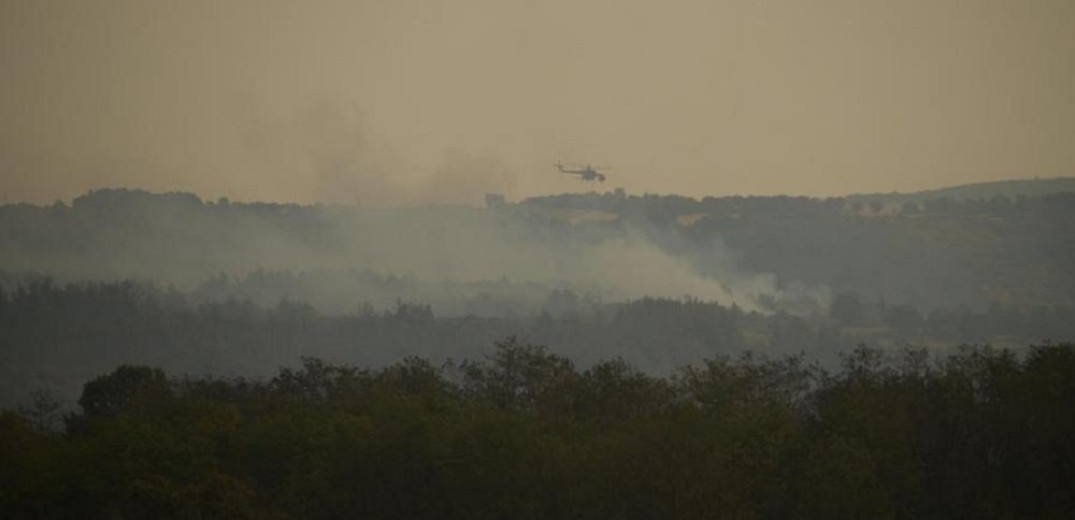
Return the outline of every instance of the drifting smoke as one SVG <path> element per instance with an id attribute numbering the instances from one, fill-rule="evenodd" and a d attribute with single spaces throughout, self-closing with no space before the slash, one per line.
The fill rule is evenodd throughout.
<path id="1" fill-rule="evenodd" d="M 266 109 L 248 104 L 239 119 L 245 151 L 253 162 L 276 183 L 296 187 L 295 200 L 374 207 L 393 207 L 432 204 L 477 204 L 484 193 L 493 192 L 515 195 L 518 183 L 517 178 L 503 160 L 491 153 L 477 154 L 457 149 L 444 152 L 437 162 L 425 164 L 406 158 L 389 142 L 367 127 L 361 108 L 340 98 L 324 97 L 295 113 L 276 117 Z"/>
<path id="2" fill-rule="evenodd" d="M 830 298 L 828 289 L 821 287 L 810 287 L 800 283 L 789 284 L 786 288 L 778 286 L 777 277 L 770 273 L 746 273 L 728 264 L 710 267 L 722 272 L 715 277 L 699 274 L 686 260 L 672 256 L 650 243 L 637 239 L 614 241 L 596 246 L 586 254 L 586 267 L 568 275 L 581 277 L 578 281 L 590 280 L 612 289 L 612 296 L 617 299 L 633 299 L 645 296 L 672 298 L 693 298 L 730 305 L 734 304 L 746 310 L 765 312 L 777 308 L 790 311 L 816 311 L 826 307 Z"/>
<path id="3" fill-rule="evenodd" d="M 262 204 L 204 203 L 189 193 L 159 195 L 121 190 L 102 190 L 77 199 L 71 205 L 51 208 L 81 221 L 85 232 L 52 248 L 15 238 L 0 255 L 0 268 L 16 271 L 43 271 L 68 279 L 148 279 L 189 289 L 220 273 L 239 278 L 256 273 L 320 273 L 318 283 L 297 294 L 287 287 L 262 299 L 266 304 L 285 296 L 315 303 L 336 302 L 325 311 L 337 311 L 371 299 L 369 284 L 335 281 L 358 271 L 412 280 L 417 290 L 378 290 L 380 304 L 402 297 L 441 304 L 437 310 L 457 309 L 460 287 L 471 287 L 470 296 L 488 282 L 505 281 L 530 294 L 529 300 L 536 305 L 532 287 L 567 288 L 612 302 L 645 297 L 694 298 L 761 311 L 777 309 L 806 312 L 824 307 L 828 297 L 825 290 L 777 284 L 775 276 L 744 271 L 734 261 L 735 255 L 719 244 L 692 256 L 661 247 L 640 230 L 615 222 L 577 226 L 547 210 L 536 210 L 539 218 L 515 205 L 503 210 L 456 206 L 428 206 L 388 209 L 347 206 L 283 206 Z M 64 236 L 63 230 L 33 229 L 29 235 Z"/>

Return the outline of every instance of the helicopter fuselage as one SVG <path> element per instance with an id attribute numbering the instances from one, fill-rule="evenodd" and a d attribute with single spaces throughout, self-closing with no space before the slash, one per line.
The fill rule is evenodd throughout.
<path id="1" fill-rule="evenodd" d="M 561 163 L 555 163 L 560 172 L 579 176 L 580 180 L 593 182 L 591 181 L 605 182 L 606 176 L 588 165 L 582 169 L 565 169 Z"/>

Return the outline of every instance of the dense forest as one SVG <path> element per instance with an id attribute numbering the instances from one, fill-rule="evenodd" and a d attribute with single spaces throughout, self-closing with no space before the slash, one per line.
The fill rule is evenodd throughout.
<path id="1" fill-rule="evenodd" d="M 620 191 L 540 197 L 513 202 L 491 193 L 484 208 L 448 206 L 388 209 L 205 201 L 192 194 L 97 189 L 67 204 L 0 206 L 0 518 L 1067 518 L 1075 512 L 1075 309 L 1075 193 L 992 194 L 995 185 L 909 197 L 863 195 L 844 198 L 633 196 Z"/>
<path id="2" fill-rule="evenodd" d="M 157 368 L 125 365 L 87 382 L 80 396 L 80 411 L 63 416 L 61 434 L 56 402 L 43 392 L 20 413 L 0 413 L 0 514 L 6 518 L 558 518 L 1070 518 L 1075 512 L 1075 414 L 1075 346 L 1035 346 L 1020 357 L 1009 351 L 968 347 L 943 357 L 915 348 L 895 354 L 862 348 L 847 352 L 838 371 L 825 371 L 797 357 L 712 358 L 662 379 L 649 376 L 618 360 L 604 361 L 580 371 L 570 360 L 508 338 L 484 359 L 438 366 L 416 357 L 375 370 L 305 359 L 301 368 L 280 370 L 272 379 L 170 377 Z"/>

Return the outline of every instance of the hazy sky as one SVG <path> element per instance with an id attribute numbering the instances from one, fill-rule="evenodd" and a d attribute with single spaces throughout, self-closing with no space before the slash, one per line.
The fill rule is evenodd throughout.
<path id="1" fill-rule="evenodd" d="M 512 197 L 586 188 L 551 168 L 556 160 L 612 166 L 606 188 L 623 187 L 630 191 L 708 195 L 784 193 L 814 195 L 921 189 L 982 180 L 1075 175 L 1075 0 L 650 0 L 354 0 L 350 1 L 214 0 L 2 0 L 0 9 L 0 202 L 66 200 L 91 188 L 111 186 L 193 191 L 205 197 L 375 204 L 475 201 L 494 190 Z"/>

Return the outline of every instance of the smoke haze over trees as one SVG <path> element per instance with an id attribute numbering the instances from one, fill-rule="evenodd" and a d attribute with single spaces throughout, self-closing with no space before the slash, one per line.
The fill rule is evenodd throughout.
<path id="1" fill-rule="evenodd" d="M 527 283 L 578 287 L 580 292 L 611 299 L 690 296 L 758 310 L 764 303 L 826 307 L 834 294 L 852 290 L 869 299 L 924 308 L 963 305 L 981 309 L 994 303 L 1022 305 L 1071 305 L 1075 300 L 1072 194 L 1066 191 L 1034 197 L 1001 195 L 965 200 L 943 198 L 901 201 L 772 197 L 691 198 L 671 196 L 628 196 L 622 192 L 543 197 L 485 207 L 435 206 L 401 209 L 363 209 L 350 206 L 306 206 L 258 203 L 204 202 L 190 193 L 155 194 L 124 190 L 99 190 L 54 206 L 7 205 L 0 207 L 0 268 L 12 273 L 39 272 L 72 280 L 137 278 L 190 289 L 218 274 L 240 278 L 286 272 L 297 277 L 308 276 L 311 284 L 357 271 L 402 278 L 416 287 L 425 286 L 427 295 L 394 291 L 397 297 L 440 300 L 433 286 L 505 281 L 525 292 Z M 297 295 L 319 306 L 323 299 L 314 287 L 296 295 L 283 286 L 260 303 Z M 361 285 L 361 276 L 351 276 L 350 284 Z"/>
<path id="2" fill-rule="evenodd" d="M 433 206 L 394 209 L 205 201 L 192 194 L 97 189 L 66 204 L 0 206 L 0 481 L 0 514 L 11 517 L 179 517 L 217 515 L 240 518 L 427 517 L 707 517 L 718 512 L 756 518 L 1009 516 L 1064 516 L 1075 507 L 1070 488 L 1075 427 L 1063 412 L 1072 399 L 1075 194 L 1063 191 L 1038 195 L 986 193 L 987 197 L 922 198 L 869 195 L 847 198 L 633 196 L 621 191 L 510 200 L 491 193 L 485 207 Z"/>
<path id="3" fill-rule="evenodd" d="M 1075 518 L 1075 17 L 1073 0 L 910 0 L 894 1 L 351 0 L 1 0 L 0 5 L 0 518 L 468 518 L 1004 519 Z"/>
<path id="4" fill-rule="evenodd" d="M 1075 195 L 1065 192 L 1030 197 L 995 194 L 983 199 L 870 200 L 774 197 L 697 199 L 669 196 L 629 196 L 621 191 L 527 199 L 513 204 L 493 195 L 487 208 L 437 206 L 397 209 L 206 202 L 189 193 L 154 194 L 135 190 L 99 190 L 53 206 L 9 205 L 0 207 L 0 311 L 5 377 L 3 403 L 20 403 L 36 388 L 54 388 L 70 400 L 84 379 L 123 363 L 150 364 L 176 373 L 264 375 L 305 355 L 366 366 L 383 366 L 416 354 L 435 361 L 479 357 L 494 341 L 513 334 L 546 346 L 582 365 L 619 356 L 648 373 L 662 374 L 712 356 L 745 352 L 804 353 L 831 364 L 839 352 L 860 344 L 890 348 L 910 344 L 949 348 L 967 342 L 1019 347 L 1042 340 L 1069 341 L 1074 338 L 1075 268 L 1072 262 Z"/>

